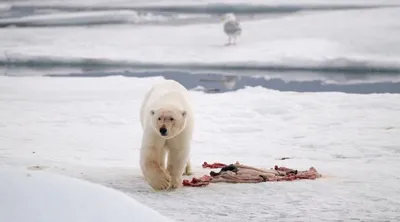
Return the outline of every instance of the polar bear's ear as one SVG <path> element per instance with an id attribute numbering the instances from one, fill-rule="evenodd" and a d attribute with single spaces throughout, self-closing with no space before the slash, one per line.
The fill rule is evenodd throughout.
<path id="1" fill-rule="evenodd" d="M 155 114 L 155 111 L 154 110 L 150 110 L 150 114 L 153 115 Z"/>
<path id="2" fill-rule="evenodd" d="M 185 117 L 186 117 L 187 114 L 186 111 L 182 111 L 182 116 Z"/>

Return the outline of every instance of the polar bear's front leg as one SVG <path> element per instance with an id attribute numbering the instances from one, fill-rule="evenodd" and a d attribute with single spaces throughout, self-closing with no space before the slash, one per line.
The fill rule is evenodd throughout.
<path id="1" fill-rule="evenodd" d="M 184 173 L 188 162 L 188 158 L 190 150 L 189 143 L 181 143 L 183 144 L 178 144 L 174 146 L 168 145 L 170 149 L 168 153 L 167 170 L 170 173 L 171 177 L 171 188 L 176 189 L 174 188 L 178 188 L 182 186 L 182 176 Z"/>
<path id="2" fill-rule="evenodd" d="M 160 152 L 160 155 L 157 157 L 159 157 L 158 159 L 160 160 L 158 160 L 160 164 L 161 168 L 166 169 L 165 163 L 166 159 L 166 155 L 167 151 L 164 147 Z"/>
<path id="3" fill-rule="evenodd" d="M 171 177 L 165 168 L 164 163 L 159 160 L 165 159 L 165 155 L 164 146 L 157 146 L 151 145 L 153 146 L 146 146 L 142 147 L 141 152 L 141 156 L 140 163 L 143 175 L 145 180 L 153 189 L 158 190 L 165 190 L 170 188 L 171 184 Z"/>

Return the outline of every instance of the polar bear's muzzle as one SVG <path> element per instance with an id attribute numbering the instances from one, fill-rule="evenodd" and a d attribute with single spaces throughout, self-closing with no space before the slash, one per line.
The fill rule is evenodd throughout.
<path id="1" fill-rule="evenodd" d="M 163 136 L 167 136 L 167 129 L 165 127 L 161 127 L 159 130 L 160 134 Z"/>

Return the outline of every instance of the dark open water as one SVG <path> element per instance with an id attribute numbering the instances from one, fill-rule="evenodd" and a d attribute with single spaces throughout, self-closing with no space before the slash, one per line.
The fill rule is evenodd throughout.
<path id="1" fill-rule="evenodd" d="M 36 75 L 43 75 L 56 78 L 68 78 L 75 77 L 84 78 L 91 77 L 98 78 L 110 76 L 115 76 L 136 77 L 141 78 L 162 76 L 167 79 L 172 79 L 179 82 L 189 89 L 201 90 L 207 93 L 222 93 L 250 87 L 260 86 L 265 88 L 282 91 L 309 92 L 338 92 L 364 94 L 377 93 L 400 93 L 400 82 L 383 81 L 367 83 L 367 79 L 379 79 L 382 74 L 364 75 L 359 73 L 351 75 L 351 74 L 344 75 L 343 83 L 329 83 L 325 80 L 295 80 L 297 76 L 303 76 L 311 73 L 286 73 L 278 77 L 271 77 L 267 74 L 260 73 L 256 75 L 252 75 L 243 70 L 243 74 L 239 75 L 227 72 L 221 74 L 214 72 L 178 71 L 153 70 L 131 71 L 92 71 L 72 72 L 65 74 L 58 74 L 50 69 L 42 72 L 35 71 Z M 316 76 L 324 76 L 327 80 L 331 74 L 332 79 L 340 74 L 336 73 L 333 74 L 329 73 L 312 73 Z M 21 76 L 31 72 L 25 71 L 16 75 Z M 398 75 L 393 75 L 393 79 L 398 78 Z M 351 81 L 356 81 L 359 83 L 351 83 Z M 279 76 L 277 72 L 274 76 Z"/>

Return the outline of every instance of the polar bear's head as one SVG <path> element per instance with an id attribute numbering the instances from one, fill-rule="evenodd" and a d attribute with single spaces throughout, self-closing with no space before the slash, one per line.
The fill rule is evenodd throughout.
<path id="1" fill-rule="evenodd" d="M 186 126 L 187 113 L 183 110 L 161 108 L 159 109 L 150 109 L 150 113 L 152 117 L 151 120 L 151 127 L 155 130 L 157 134 L 166 139 L 169 139 L 174 137 L 181 133 Z"/>

